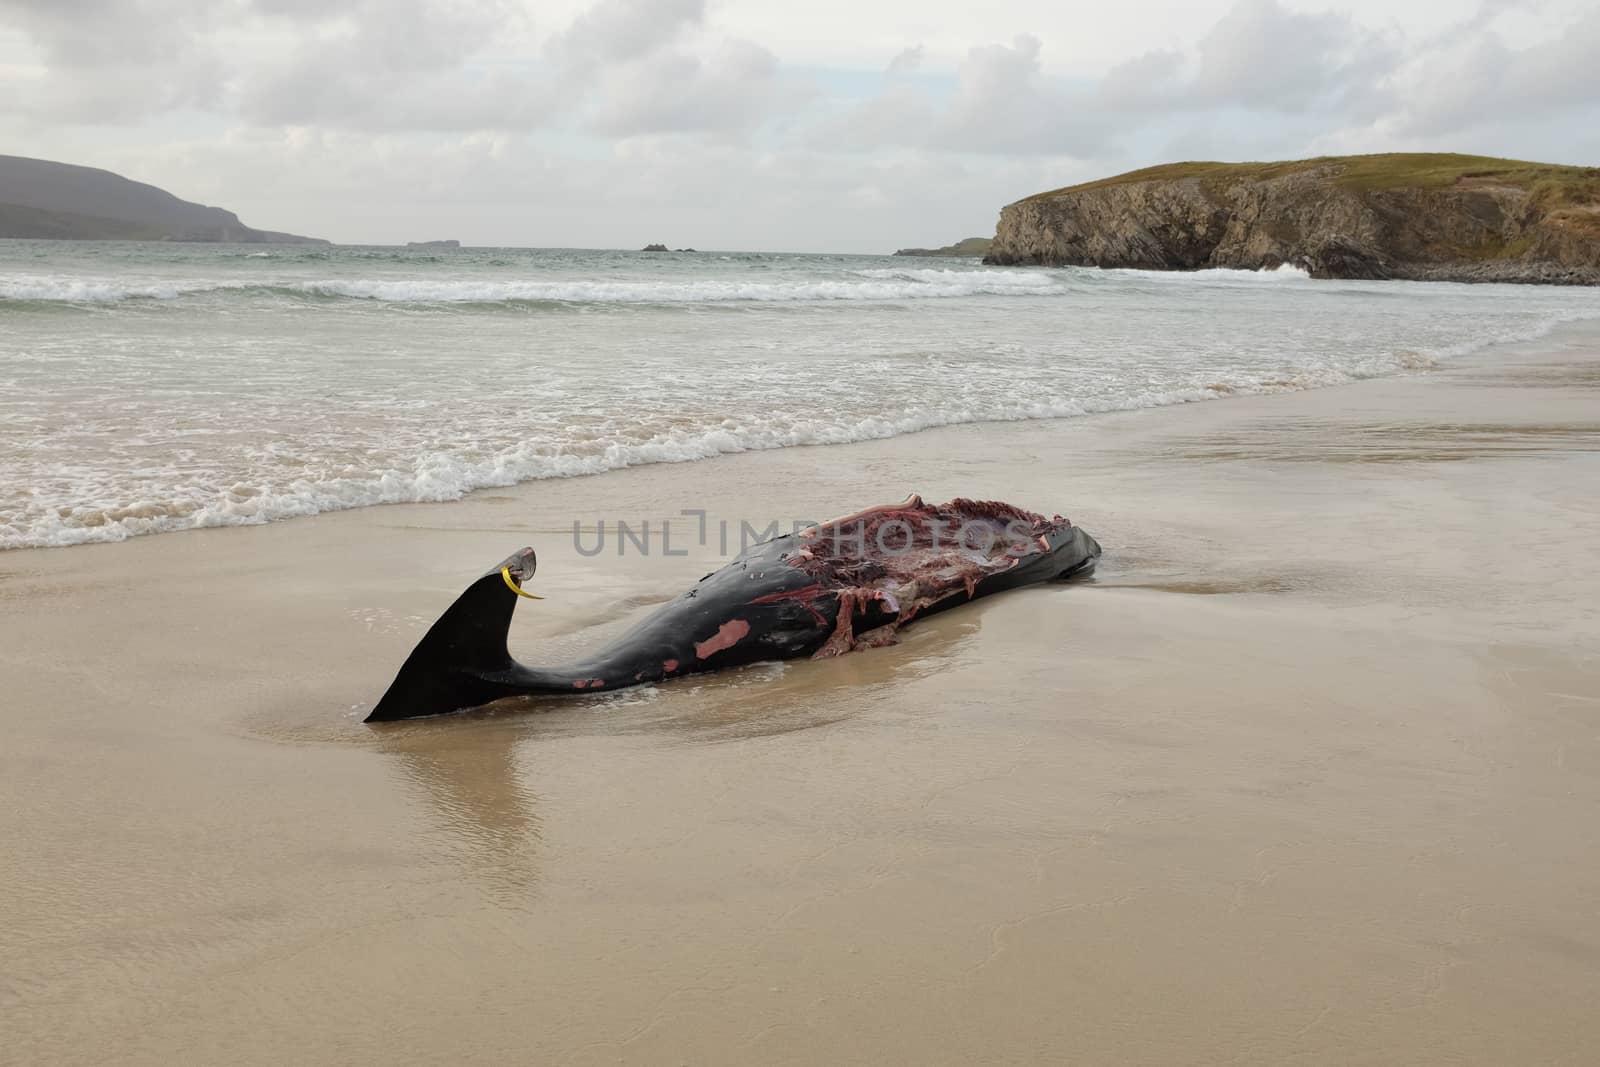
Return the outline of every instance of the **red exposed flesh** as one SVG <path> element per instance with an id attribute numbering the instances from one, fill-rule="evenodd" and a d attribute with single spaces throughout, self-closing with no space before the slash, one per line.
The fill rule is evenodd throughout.
<path id="1" fill-rule="evenodd" d="M 972 598 L 981 579 L 1014 567 L 1025 556 L 1048 548 L 1048 533 L 1071 525 L 1059 515 L 1051 518 L 1002 502 L 958 499 L 932 507 L 915 494 L 900 504 L 874 507 L 810 528 L 801 534 L 803 547 L 787 561 L 818 581 L 799 590 L 760 597 L 755 603 L 795 600 L 805 605 L 822 622 L 825 617 L 811 605 L 825 596 L 838 596 L 836 629 L 814 656 L 824 657 L 895 640 L 895 631 L 931 606 L 960 593 Z M 855 616 L 874 602 L 881 602 L 893 618 L 890 622 L 861 634 L 855 633 Z"/>

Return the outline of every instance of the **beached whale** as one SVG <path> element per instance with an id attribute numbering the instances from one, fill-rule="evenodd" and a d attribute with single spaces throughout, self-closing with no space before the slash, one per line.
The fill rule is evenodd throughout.
<path id="1" fill-rule="evenodd" d="M 594 693 L 766 660 L 829 656 L 892 642 L 898 629 L 915 619 L 987 595 L 1024 585 L 1090 573 L 1101 551 L 1094 539 L 1060 516 L 1050 518 L 1003 503 L 960 499 L 932 507 L 914 495 L 901 504 L 876 507 L 756 544 L 594 655 L 564 668 L 533 668 L 514 661 L 507 648 L 507 630 L 522 587 L 535 573 L 534 549 L 524 548 L 471 585 L 426 633 L 366 721 L 390 721 L 451 712 L 511 696 Z"/>

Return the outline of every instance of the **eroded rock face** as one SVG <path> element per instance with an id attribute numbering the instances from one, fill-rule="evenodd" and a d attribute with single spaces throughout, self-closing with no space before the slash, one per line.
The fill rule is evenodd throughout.
<path id="1" fill-rule="evenodd" d="M 1264 179 L 1179 178 L 1106 184 L 1030 198 L 1004 207 L 986 263 L 1182 270 L 1212 268 L 1269 269 L 1289 263 L 1321 278 L 1458 280 L 1600 284 L 1600 232 L 1583 214 L 1592 208 L 1547 209 L 1526 188 L 1465 179 L 1445 188 L 1356 189 L 1339 185 L 1337 164 Z"/>

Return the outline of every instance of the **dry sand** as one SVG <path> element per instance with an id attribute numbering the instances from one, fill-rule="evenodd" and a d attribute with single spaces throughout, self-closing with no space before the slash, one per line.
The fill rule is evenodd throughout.
<path id="1" fill-rule="evenodd" d="M 1571 330 L 1534 345 L 1485 353 L 1434 373 L 1322 391 L 1059 422 L 953 428 L 878 443 L 755 454 L 477 494 L 459 504 L 379 508 L 275 525 L 144 538 L 120 545 L 0 554 L 0 908 L 0 1060 L 18 1063 L 1591 1063 L 1600 1034 L 1600 566 L 1600 333 Z M 1107 546 L 1096 581 L 1010 593 L 916 625 L 898 647 L 611 695 L 369 729 L 358 722 L 423 628 L 471 577 L 526 542 L 540 546 L 542 603 L 519 607 L 512 648 L 527 662 L 562 658 L 718 565 L 715 542 L 684 557 L 576 554 L 569 525 L 708 510 L 712 519 L 818 519 L 912 492 L 995 496 L 1073 516 Z"/>

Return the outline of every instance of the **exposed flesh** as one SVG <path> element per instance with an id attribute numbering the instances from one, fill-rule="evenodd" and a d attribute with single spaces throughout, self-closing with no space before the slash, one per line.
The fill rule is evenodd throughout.
<path id="1" fill-rule="evenodd" d="M 779 595 L 805 603 L 820 619 L 824 615 L 812 605 L 820 598 L 838 596 L 835 630 L 814 656 L 819 658 L 894 642 L 897 630 L 931 606 L 956 595 L 974 596 L 979 581 L 1015 567 L 1028 554 L 1048 549 L 1047 534 L 1072 525 L 1059 515 L 1050 518 L 1001 502 L 958 499 L 932 507 L 913 495 L 904 503 L 871 508 L 806 529 L 800 536 L 801 548 L 785 561 L 818 579 L 817 584 Z M 891 618 L 863 633 L 855 632 L 856 619 L 876 602 Z"/>

